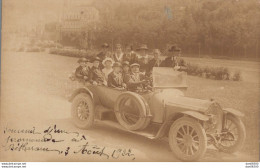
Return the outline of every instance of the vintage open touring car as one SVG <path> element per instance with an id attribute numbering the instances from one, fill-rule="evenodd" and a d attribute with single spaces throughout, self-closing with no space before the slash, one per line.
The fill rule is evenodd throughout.
<path id="1" fill-rule="evenodd" d="M 223 108 L 216 102 L 212 100 L 204 100 L 186 97 L 183 95 L 187 88 L 186 81 L 186 73 L 175 71 L 171 68 L 166 68 L 158 67 L 153 69 L 153 86 L 152 91 L 146 91 L 138 93 L 110 88 L 105 86 L 97 86 L 89 84 L 82 84 L 82 87 L 75 90 L 70 99 L 72 103 L 71 112 L 74 123 L 78 128 L 85 129 L 89 129 L 94 123 L 94 121 L 101 122 L 120 129 L 152 139 L 167 137 L 172 151 L 178 159 L 185 161 L 195 161 L 201 158 L 206 151 L 207 145 L 212 144 L 221 151 L 231 153 L 238 151 L 242 147 L 245 140 L 246 134 L 244 125 L 240 118 L 244 115 L 240 112 L 231 108 Z"/>

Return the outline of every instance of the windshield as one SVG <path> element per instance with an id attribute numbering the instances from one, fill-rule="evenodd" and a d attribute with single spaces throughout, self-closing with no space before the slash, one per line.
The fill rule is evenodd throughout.
<path id="1" fill-rule="evenodd" d="M 187 73 L 185 72 L 181 72 L 177 71 L 172 68 L 162 67 L 154 67 L 153 70 L 153 87 L 157 88 L 161 88 L 161 87 L 165 88 L 174 87 L 187 87 L 186 81 L 187 75 Z"/>

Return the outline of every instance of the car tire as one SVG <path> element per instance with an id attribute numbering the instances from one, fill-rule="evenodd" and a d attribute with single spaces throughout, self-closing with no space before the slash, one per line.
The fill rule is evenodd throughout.
<path id="1" fill-rule="evenodd" d="M 85 93 L 80 93 L 73 99 L 71 109 L 71 114 L 74 125 L 76 125 L 76 127 L 83 129 L 88 129 L 93 125 L 94 121 L 94 106 L 93 101 L 90 95 Z"/>
<path id="2" fill-rule="evenodd" d="M 169 144 L 172 151 L 177 158 L 183 161 L 194 161 L 198 160 L 205 154 L 207 146 L 207 139 L 206 134 L 204 129 L 199 122 L 195 119 L 187 117 L 183 117 L 178 119 L 171 125 L 169 132 Z"/>
<path id="3" fill-rule="evenodd" d="M 216 146 L 220 151 L 227 153 L 233 153 L 241 149 L 242 148 L 245 141 L 246 136 L 246 132 L 245 127 L 243 123 L 239 118 L 229 114 L 226 117 L 227 122 L 229 122 L 233 123 L 236 126 L 237 130 L 237 140 L 235 144 L 231 146 L 228 147 L 222 144 L 221 143 Z M 231 125 L 229 126 L 229 124 L 227 123 L 227 127 L 229 127 L 228 129 L 233 130 L 235 130 L 235 128 L 231 129 Z M 234 136 L 233 134 L 232 136 Z"/>
<path id="4" fill-rule="evenodd" d="M 125 129 L 130 130 L 140 130 L 146 128 L 149 124 L 150 123 L 149 106 L 141 96 L 135 93 L 131 92 L 126 92 L 119 95 L 119 96 L 116 101 L 114 108 L 116 118 L 120 125 L 122 125 Z M 136 122 L 130 123 L 129 119 L 126 117 L 126 113 L 128 115 L 133 115 L 133 114 L 132 111 L 136 112 L 135 110 L 137 110 L 138 110 L 139 114 L 134 114 L 134 115 L 139 115 L 134 117 L 138 118 L 136 120 Z M 127 107 L 125 105 L 127 101 L 130 101 L 132 106 L 128 106 L 128 111 L 125 109 L 123 109 Z M 134 110 L 131 109 L 136 109 Z"/>

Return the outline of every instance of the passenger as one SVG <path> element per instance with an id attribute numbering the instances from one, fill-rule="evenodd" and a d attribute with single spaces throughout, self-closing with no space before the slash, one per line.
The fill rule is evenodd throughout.
<path id="1" fill-rule="evenodd" d="M 148 69 L 147 76 L 151 76 L 153 68 L 154 67 L 160 67 L 161 63 L 160 57 L 159 59 L 161 53 L 159 49 L 154 49 L 153 54 L 153 59 L 151 59 L 148 63 Z"/>
<path id="2" fill-rule="evenodd" d="M 140 46 L 137 50 L 139 53 L 138 57 L 137 55 L 138 59 L 138 62 L 140 66 L 140 71 L 145 73 L 148 72 L 148 68 L 149 56 L 147 53 L 148 47 L 147 49 L 147 45 L 144 44 Z"/>
<path id="3" fill-rule="evenodd" d="M 133 47 L 128 45 L 126 48 L 125 53 L 123 57 L 123 62 L 126 61 L 130 62 L 128 63 L 130 64 L 138 62 L 138 59 L 136 54 L 133 50 Z"/>
<path id="4" fill-rule="evenodd" d="M 101 61 L 99 57 L 95 57 L 93 60 L 93 65 L 91 69 L 90 78 L 90 82 L 94 85 L 107 85 L 107 83 L 105 79 L 105 76 L 101 70 L 99 66 L 100 62 Z"/>
<path id="5" fill-rule="evenodd" d="M 78 61 L 78 62 L 80 65 L 80 66 L 76 68 L 75 75 L 76 79 L 81 80 L 88 81 L 89 79 L 90 70 L 89 61 L 87 58 L 80 58 Z"/>
<path id="6" fill-rule="evenodd" d="M 122 65 L 122 70 L 123 82 L 127 84 L 128 84 L 128 82 L 130 78 L 130 74 L 129 69 L 130 67 L 128 66 L 130 66 L 128 61 L 124 61 Z"/>
<path id="7" fill-rule="evenodd" d="M 176 70 L 185 70 L 186 67 L 187 66 L 182 63 L 179 63 L 178 57 L 180 57 L 181 51 L 182 50 L 178 47 L 174 45 L 173 46 L 172 45 L 168 51 L 172 54 L 168 57 L 164 59 L 166 60 L 162 61 L 161 66 L 164 67 L 172 67 Z"/>
<path id="8" fill-rule="evenodd" d="M 114 54 L 113 53 L 113 58 L 115 62 L 119 62 L 122 63 L 123 62 L 123 58 L 124 54 L 122 51 L 121 44 L 117 44 L 116 46 L 116 50 Z"/>
<path id="9" fill-rule="evenodd" d="M 126 88 L 126 84 L 123 81 L 123 79 L 121 71 L 122 66 L 120 62 L 115 62 L 113 66 L 113 72 L 111 72 L 108 76 L 108 86 L 114 88 L 118 89 L 122 89 Z"/>
<path id="10" fill-rule="evenodd" d="M 97 57 L 101 58 L 99 59 L 102 60 L 103 60 L 107 57 L 109 57 L 109 53 L 108 48 L 109 50 L 109 45 L 107 43 L 103 43 L 105 44 L 102 44 L 101 48 L 102 50 L 98 55 L 97 53 Z"/>
<path id="11" fill-rule="evenodd" d="M 114 63 L 114 61 L 110 58 L 105 58 L 102 62 L 102 63 L 104 67 L 102 70 L 103 74 L 104 73 L 106 81 L 108 80 L 108 76 L 113 70 L 112 66 Z"/>
<path id="12" fill-rule="evenodd" d="M 131 91 L 133 91 L 138 92 L 143 91 L 144 87 L 144 84 L 148 82 L 145 79 L 145 75 L 139 71 L 140 65 L 137 63 L 133 63 L 135 64 L 131 64 L 131 71 L 130 78 L 128 82 L 127 88 Z"/>

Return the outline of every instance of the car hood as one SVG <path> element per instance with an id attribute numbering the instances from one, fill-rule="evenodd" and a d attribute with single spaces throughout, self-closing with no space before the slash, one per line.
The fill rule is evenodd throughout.
<path id="1" fill-rule="evenodd" d="M 163 90 L 160 94 L 163 99 L 166 106 L 170 106 L 179 107 L 185 109 L 193 110 L 197 111 L 206 112 L 211 104 L 215 103 L 214 102 L 209 100 L 204 100 L 195 98 L 187 97 L 184 96 L 183 92 L 180 91 L 176 89 L 165 89 L 167 90 Z"/>

